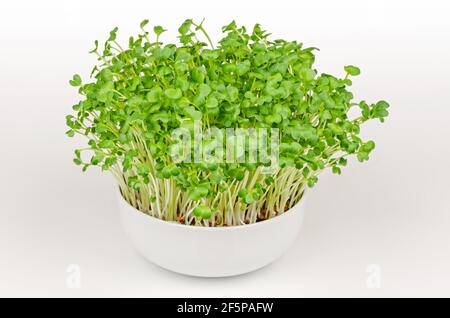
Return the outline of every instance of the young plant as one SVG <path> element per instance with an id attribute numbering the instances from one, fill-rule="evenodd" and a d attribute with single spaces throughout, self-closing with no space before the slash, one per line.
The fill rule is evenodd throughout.
<path id="1" fill-rule="evenodd" d="M 160 37 L 166 30 L 160 26 L 155 26 L 151 35 L 145 28 L 149 21 L 145 20 L 140 24 L 142 31 L 136 38 L 131 36 L 125 49 L 116 40 L 117 27 L 112 31 L 101 49 L 97 40 L 91 53 L 96 55 L 99 63 L 93 68 L 90 81 L 84 83 L 79 75 L 74 75 L 70 82 L 84 98 L 73 107 L 75 114 L 67 116 L 68 136 L 80 135 L 88 138 L 87 147 L 75 150 L 74 162 L 84 170 L 93 165 L 111 172 L 117 181 L 124 199 L 140 211 L 164 220 L 193 225 L 214 226 L 228 226 L 252 223 L 273 217 L 293 207 L 302 197 L 306 187 L 313 187 L 321 170 L 330 168 L 339 175 L 349 156 L 356 156 L 359 161 L 366 161 L 375 146 L 373 141 L 363 141 L 359 136 L 361 123 L 378 118 L 382 123 L 388 114 L 388 102 L 382 101 L 371 104 L 364 101 L 355 102 L 348 87 L 352 85 L 351 77 L 359 75 L 360 69 L 350 65 L 344 67 L 345 77 L 341 78 L 328 74 L 320 74 L 313 68 L 315 48 L 303 47 L 302 43 L 280 39 L 270 41 L 268 33 L 257 24 L 251 32 L 233 22 L 222 28 L 223 37 L 215 47 L 202 25 L 188 19 L 178 28 L 180 44 L 162 44 Z M 278 129 L 277 164 L 261 160 L 229 162 L 218 155 L 211 161 L 174 161 L 173 147 L 176 143 L 174 132 L 183 127 L 192 136 L 206 132 L 211 126 L 221 130 L 229 128 L 250 129 Z M 360 116 L 351 119 L 348 114 L 353 107 L 359 109 Z M 247 141 L 242 156 L 248 158 L 250 151 Z M 189 145 L 188 149 L 195 153 L 199 145 Z M 220 144 L 225 147 L 230 141 L 226 138 Z M 207 142 L 201 140 L 201 145 L 206 148 Z M 268 166 L 272 167 L 271 173 L 267 173 Z"/>

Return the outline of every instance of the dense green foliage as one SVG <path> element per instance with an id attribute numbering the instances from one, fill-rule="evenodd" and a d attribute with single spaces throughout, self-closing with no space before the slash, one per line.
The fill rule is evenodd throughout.
<path id="1" fill-rule="evenodd" d="M 85 169 L 94 164 L 112 172 L 117 179 L 125 198 L 140 210 L 163 219 L 207 225 L 233 225 L 253 222 L 284 212 L 285 208 L 293 206 L 302 196 L 305 185 L 314 186 L 320 171 L 330 167 L 334 173 L 340 173 L 349 155 L 355 155 L 359 161 L 366 161 L 375 146 L 374 141 L 363 141 L 359 136 L 361 124 L 375 118 L 383 122 L 388 113 L 388 102 L 382 101 L 373 104 L 353 101 L 353 95 L 347 88 L 352 85 L 351 77 L 361 74 L 359 68 L 345 65 L 343 78 L 318 73 L 314 68 L 314 48 L 306 48 L 296 41 L 270 40 L 266 31 L 256 24 L 251 32 L 233 22 L 223 28 L 224 35 L 215 49 L 202 25 L 187 19 L 179 28 L 179 44 L 163 44 L 160 39 L 165 29 L 155 25 L 152 33 L 145 31 L 148 20 L 141 23 L 142 33 L 135 38 L 130 37 L 127 49 L 116 42 L 116 27 L 101 49 L 96 41 L 92 52 L 97 55 L 99 63 L 92 71 L 91 81 L 84 82 L 78 74 L 69 83 L 77 88 L 83 99 L 73 107 L 75 114 L 66 116 L 69 137 L 78 134 L 88 137 L 88 147 L 76 150 L 74 162 Z M 170 158 L 171 133 L 178 127 L 191 128 L 194 120 L 201 120 L 203 127 L 234 128 L 268 127 L 280 129 L 280 167 L 271 175 L 263 175 L 260 170 L 262 163 L 176 163 Z M 348 118 L 350 108 L 360 108 L 360 117 Z"/>

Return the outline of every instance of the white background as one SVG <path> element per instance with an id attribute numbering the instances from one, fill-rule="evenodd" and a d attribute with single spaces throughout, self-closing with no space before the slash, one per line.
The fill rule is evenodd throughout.
<path id="1" fill-rule="evenodd" d="M 293 297 L 328 296 L 450 296 L 450 18 L 449 1 L 288 1 L 284 0 L 172 1 L 5 1 L 0 7 L 0 296 L 73 296 L 222 297 L 278 296 Z M 75 142 L 65 136 L 65 117 L 79 98 L 68 82 L 74 72 L 86 78 L 95 60 L 88 53 L 95 39 L 103 40 L 114 26 L 119 26 L 119 40 L 137 32 L 140 21 L 146 18 L 171 30 L 166 39 L 174 39 L 177 27 L 186 18 L 203 19 L 214 40 L 218 38 L 220 27 L 234 19 L 250 28 L 257 21 L 278 37 L 301 40 L 307 46 L 319 47 L 316 66 L 319 71 L 340 75 L 345 64 L 361 66 L 362 75 L 354 81 L 353 92 L 357 98 L 372 101 L 384 98 L 391 103 L 390 116 L 385 124 L 370 123 L 362 133 L 378 142 L 370 162 L 362 164 L 353 161 L 340 177 L 325 173 L 310 194 L 304 226 L 296 244 L 283 258 L 266 268 L 247 275 L 224 279 L 200 279 L 181 276 L 161 269 L 145 261 L 130 247 L 119 222 L 112 178 L 93 169 L 84 174 L 71 161 Z M 69 289 L 66 284 L 68 264 L 78 264 L 81 269 L 81 289 Z M 367 288 L 369 264 L 376 264 L 381 271 L 381 288 Z"/>

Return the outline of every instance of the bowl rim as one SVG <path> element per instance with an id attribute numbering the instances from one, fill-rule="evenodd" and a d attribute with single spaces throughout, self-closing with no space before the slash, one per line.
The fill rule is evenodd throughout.
<path id="1" fill-rule="evenodd" d="M 223 226 L 214 227 L 200 226 L 181 224 L 177 222 L 172 221 L 168 221 L 162 220 L 158 218 L 145 213 L 139 210 L 133 206 L 124 198 L 122 194 L 119 186 L 116 186 L 116 193 L 118 197 L 127 207 L 132 209 L 135 213 L 141 216 L 146 218 L 148 221 L 158 223 L 162 225 L 177 227 L 191 231 L 230 231 L 243 230 L 258 227 L 269 226 L 272 224 L 280 223 L 283 220 L 290 216 L 294 213 L 301 213 L 301 207 L 304 207 L 305 203 L 306 191 L 307 193 L 306 187 L 304 190 L 302 196 L 298 202 L 292 207 L 288 210 L 277 216 L 261 221 L 254 223 L 241 225 Z"/>

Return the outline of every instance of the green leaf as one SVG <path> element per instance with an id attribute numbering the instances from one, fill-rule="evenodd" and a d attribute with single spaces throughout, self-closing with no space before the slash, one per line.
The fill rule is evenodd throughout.
<path id="1" fill-rule="evenodd" d="M 280 104 L 276 104 L 278 105 L 275 105 L 273 110 L 275 115 L 276 114 L 279 115 L 282 119 L 286 119 L 290 117 L 291 113 L 292 113 L 290 109 L 287 105 Z"/>
<path id="2" fill-rule="evenodd" d="M 280 123 L 282 119 L 282 117 L 278 114 L 272 114 L 265 117 L 265 122 L 269 124 L 278 123 Z"/>
<path id="3" fill-rule="evenodd" d="M 194 208 L 193 212 L 194 216 L 204 219 L 208 219 L 211 217 L 212 213 L 210 208 L 203 204 L 202 204 Z"/>
<path id="4" fill-rule="evenodd" d="M 250 61 L 247 60 L 241 63 L 238 63 L 236 66 L 236 71 L 239 76 L 241 76 L 247 73 L 250 69 L 251 64 Z"/>
<path id="5" fill-rule="evenodd" d="M 203 116 L 202 112 L 196 110 L 194 107 L 190 106 L 184 109 L 184 112 L 193 120 L 201 120 Z"/>
<path id="6" fill-rule="evenodd" d="M 209 191 L 208 187 L 204 186 L 198 186 L 194 188 L 189 192 L 189 199 L 193 200 L 194 201 L 200 200 L 200 199 L 205 197 L 208 195 Z"/>
<path id="7" fill-rule="evenodd" d="M 371 140 L 363 144 L 362 149 L 367 152 L 370 153 L 374 148 L 375 150 L 375 145 L 374 141 L 371 141 Z"/>
<path id="8" fill-rule="evenodd" d="M 365 101 L 361 101 L 358 105 L 360 107 L 361 111 L 362 117 L 367 120 L 369 118 L 370 114 L 370 109 L 368 105 Z"/>
<path id="9" fill-rule="evenodd" d="M 149 172 L 150 174 L 150 169 L 148 165 L 146 164 L 139 164 L 137 167 L 138 174 L 141 176 L 148 176 Z"/>
<path id="10" fill-rule="evenodd" d="M 247 204 L 251 204 L 255 202 L 256 201 L 254 197 L 251 193 L 249 193 L 245 196 L 244 201 Z"/>
<path id="11" fill-rule="evenodd" d="M 128 183 L 127 181 L 128 187 L 129 185 L 132 189 L 137 190 L 141 187 L 141 183 L 140 183 L 138 178 L 133 176 L 132 177 L 128 177 Z"/>
<path id="12" fill-rule="evenodd" d="M 165 96 L 169 98 L 174 100 L 178 99 L 182 97 L 182 92 L 179 88 L 173 89 L 175 88 L 169 88 L 164 91 Z"/>
<path id="13" fill-rule="evenodd" d="M 107 41 L 108 42 L 117 40 L 116 39 L 116 34 L 118 30 L 118 29 L 116 26 L 111 32 L 110 30 L 110 35 Z"/>
<path id="14" fill-rule="evenodd" d="M 202 97 L 206 97 L 207 96 L 211 93 L 211 89 L 209 85 L 203 83 L 199 85 L 198 90 L 198 96 Z"/>
<path id="15" fill-rule="evenodd" d="M 242 199 L 244 203 L 249 204 L 255 203 L 257 199 L 257 195 L 256 191 L 248 191 L 247 189 L 243 189 L 238 192 L 238 196 Z M 256 190 L 255 188 L 254 190 Z"/>
<path id="16" fill-rule="evenodd" d="M 98 40 L 95 40 L 94 43 L 94 48 L 90 51 L 89 52 L 89 53 L 93 53 L 97 52 L 99 43 Z"/>
<path id="17" fill-rule="evenodd" d="M 96 153 L 95 155 L 91 157 L 91 164 L 93 165 L 97 165 L 103 161 L 104 157 L 105 156 L 101 153 Z"/>
<path id="18" fill-rule="evenodd" d="M 307 183 L 308 187 L 312 188 L 317 182 L 318 180 L 317 176 L 311 176 L 313 177 L 309 177 L 307 180 Z"/>
<path id="19" fill-rule="evenodd" d="M 358 67 L 350 65 L 348 65 L 344 67 L 344 69 L 349 75 L 354 76 L 360 75 L 360 69 Z"/>
<path id="20" fill-rule="evenodd" d="M 203 68 L 201 67 L 197 67 L 192 70 L 192 75 L 191 73 L 192 80 L 198 83 L 203 83 L 205 78 L 205 72 Z"/>
<path id="21" fill-rule="evenodd" d="M 255 56 L 254 61 L 255 65 L 258 67 L 263 66 L 263 64 L 267 63 L 270 59 L 270 55 L 266 53 L 259 53 Z"/>
<path id="22" fill-rule="evenodd" d="M 157 86 L 158 87 L 154 87 L 147 93 L 146 98 L 149 102 L 154 103 L 158 102 L 160 99 L 162 94 L 162 90 L 161 87 Z"/>
<path id="23" fill-rule="evenodd" d="M 206 108 L 212 109 L 218 107 L 218 100 L 214 97 L 209 97 L 206 101 L 206 105 L 205 103 Z"/>
<path id="24" fill-rule="evenodd" d="M 112 99 L 113 95 L 113 90 L 114 86 L 113 82 L 109 81 L 105 83 L 104 83 L 97 92 L 97 96 L 98 100 L 104 103 L 108 102 Z"/>
<path id="25" fill-rule="evenodd" d="M 369 153 L 364 151 L 360 151 L 357 153 L 357 157 L 360 162 L 362 162 L 368 160 L 369 160 Z"/>
<path id="26" fill-rule="evenodd" d="M 236 23 L 234 20 L 226 26 L 222 27 L 222 32 L 231 31 L 235 29 L 236 29 Z"/>
<path id="27" fill-rule="evenodd" d="M 301 78 L 306 82 L 310 82 L 313 81 L 316 75 L 316 72 L 314 70 L 310 69 L 302 69 L 300 73 Z"/>
<path id="28" fill-rule="evenodd" d="M 141 96 L 132 96 L 127 102 L 128 105 L 132 107 L 136 107 L 142 105 L 144 102 L 144 98 Z"/>
<path id="29" fill-rule="evenodd" d="M 340 175 L 341 173 L 341 169 L 339 167 L 335 166 L 332 167 L 332 171 L 334 174 L 338 174 Z"/>
<path id="30" fill-rule="evenodd" d="M 76 74 L 72 76 L 74 77 L 69 81 L 70 85 L 74 86 L 76 87 L 81 85 L 82 81 L 80 75 Z"/>
<path id="31" fill-rule="evenodd" d="M 316 131 L 312 126 L 298 123 L 294 123 L 296 124 L 291 126 L 286 129 L 289 134 L 296 140 L 302 140 L 300 139 L 306 140 L 313 141 L 317 139 L 317 135 Z"/>
<path id="32" fill-rule="evenodd" d="M 384 122 L 384 118 L 388 116 L 389 114 L 390 113 L 386 110 L 389 108 L 389 104 L 385 101 L 379 101 L 373 107 L 372 106 L 371 113 L 374 118 L 378 118 L 381 122 Z"/>
<path id="33" fill-rule="evenodd" d="M 189 31 L 190 28 L 192 24 L 192 20 L 188 19 L 189 20 L 185 20 L 185 22 L 179 27 L 178 32 L 182 35 L 186 35 Z"/>
<path id="34" fill-rule="evenodd" d="M 143 20 L 140 24 L 140 28 L 143 29 L 144 29 L 144 27 L 148 24 L 149 20 L 147 19 Z"/>
<path id="35" fill-rule="evenodd" d="M 99 142 L 98 145 L 99 148 L 106 148 L 111 149 L 115 148 L 116 145 L 115 144 L 112 140 L 103 140 Z"/>
<path id="36" fill-rule="evenodd" d="M 155 26 L 153 29 L 154 33 L 158 36 L 164 32 L 166 31 L 168 30 L 166 30 L 161 26 Z"/>
<path id="37" fill-rule="evenodd" d="M 244 189 L 239 190 L 238 192 L 238 196 L 241 198 L 245 198 L 246 194 L 247 196 L 248 190 L 244 188 Z"/>
<path id="38" fill-rule="evenodd" d="M 239 96 L 238 97 L 239 91 L 236 87 L 230 85 L 226 88 L 229 99 L 229 100 L 233 102 L 237 100 Z"/>
<path id="39" fill-rule="evenodd" d="M 320 114 L 320 118 L 322 121 L 326 121 L 330 119 L 332 119 L 332 115 L 331 115 L 330 111 L 326 110 Z"/>

